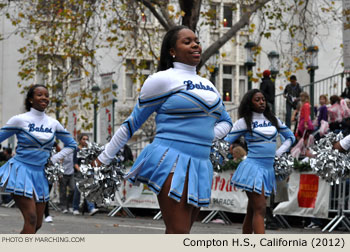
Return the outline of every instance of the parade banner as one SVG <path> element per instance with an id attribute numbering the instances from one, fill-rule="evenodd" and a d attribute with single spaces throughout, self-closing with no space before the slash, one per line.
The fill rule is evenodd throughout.
<path id="1" fill-rule="evenodd" d="M 99 111 L 100 115 L 99 120 L 100 124 L 99 125 L 100 140 L 99 142 L 100 144 L 104 144 L 108 142 L 112 136 L 112 112 L 113 114 L 112 107 L 113 99 L 112 84 L 113 80 L 112 79 L 114 72 L 110 73 L 102 74 L 100 75 L 101 79 L 101 85 L 100 102 Z"/>
<path id="2" fill-rule="evenodd" d="M 304 216 L 309 217 L 328 218 L 329 202 L 330 187 L 328 183 L 317 176 L 317 175 L 309 173 L 302 173 L 294 172 L 290 175 L 288 192 L 289 196 L 289 201 L 285 202 L 279 203 L 273 212 L 274 214 L 283 215 Z"/>
<path id="3" fill-rule="evenodd" d="M 156 194 L 151 191 L 146 184 L 134 185 L 125 179 L 117 192 L 115 199 L 118 206 L 126 207 L 143 208 L 155 209 L 159 209 L 159 207 Z"/>
<path id="4" fill-rule="evenodd" d="M 314 174 L 301 174 L 297 172 L 293 172 L 290 176 L 289 183 L 289 201 L 280 203 L 274 210 L 274 214 L 313 217 L 328 218 L 328 212 L 330 188 L 329 184 Z M 227 171 L 220 173 L 215 173 L 213 178 L 210 203 L 209 207 L 200 209 L 206 211 L 214 211 L 214 210 L 245 214 L 248 200 L 244 191 L 232 187 L 230 183 L 233 173 L 232 171 Z M 115 204 L 122 207 L 139 208 L 159 209 L 157 197 L 147 186 L 141 183 L 140 185 L 134 185 L 129 182 L 124 180 L 116 194 L 115 200 Z"/>
<path id="5" fill-rule="evenodd" d="M 77 121 L 79 110 L 79 101 L 80 93 L 81 79 L 76 79 L 74 80 L 70 80 L 69 87 L 68 96 L 67 94 L 68 114 L 67 131 L 69 131 L 73 136 L 76 140 L 77 134 L 77 128 L 76 130 L 77 125 Z"/>
<path id="6" fill-rule="evenodd" d="M 343 0 L 343 56 L 344 68 L 344 72 L 350 72 L 350 0 Z"/>
<path id="7" fill-rule="evenodd" d="M 232 212 L 239 213 L 246 213 L 247 199 L 246 194 L 241 190 L 237 190 L 230 185 L 230 181 L 234 172 L 230 171 L 221 173 L 216 173 L 213 178 L 212 189 L 212 193 L 210 201 L 210 204 L 208 208 L 202 208 L 202 210 L 210 210 L 208 211 L 216 210 Z M 129 182 L 124 180 L 117 193 L 115 200 L 116 205 L 127 207 L 159 209 L 159 207 L 156 195 L 145 185 L 141 183 L 139 186 L 133 185 Z"/>
<path id="8" fill-rule="evenodd" d="M 220 173 L 214 173 L 212 185 L 211 196 L 209 208 L 201 208 L 204 210 L 215 210 L 231 212 L 238 213 L 246 213 L 248 199 L 244 191 L 237 189 L 230 185 L 230 182 L 233 175 L 233 171 L 227 171 Z"/>

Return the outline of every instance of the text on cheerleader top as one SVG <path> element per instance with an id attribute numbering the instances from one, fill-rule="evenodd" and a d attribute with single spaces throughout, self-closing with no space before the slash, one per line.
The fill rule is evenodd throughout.
<path id="1" fill-rule="evenodd" d="M 265 127 L 269 127 L 273 125 L 271 124 L 273 123 L 269 122 L 264 121 L 262 124 L 260 121 L 260 123 L 257 121 L 256 121 L 252 122 L 252 124 L 253 130 L 254 128 Z"/>
<path id="2" fill-rule="evenodd" d="M 188 80 L 183 82 L 185 83 L 183 84 L 187 85 L 187 89 L 186 90 L 200 89 L 204 90 L 208 90 L 214 92 L 215 92 L 213 88 L 208 85 L 206 85 L 206 86 L 201 83 L 203 82 L 201 82 L 198 84 L 193 83 L 191 80 Z"/>
<path id="3" fill-rule="evenodd" d="M 42 124 L 40 127 L 36 127 L 34 123 L 32 123 L 28 125 L 29 129 L 29 132 L 39 132 L 48 133 L 52 133 L 52 128 L 44 128 Z"/>

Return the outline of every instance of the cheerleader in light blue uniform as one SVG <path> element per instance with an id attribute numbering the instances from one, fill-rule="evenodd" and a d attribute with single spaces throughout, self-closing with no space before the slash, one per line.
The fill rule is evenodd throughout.
<path id="1" fill-rule="evenodd" d="M 224 138 L 232 126 L 231 120 L 225 109 L 219 94 L 212 83 L 196 74 L 196 65 L 200 63 L 201 48 L 197 37 L 191 30 L 183 26 L 177 26 L 168 31 L 163 40 L 158 71 L 146 80 L 141 90 L 138 102 L 129 118 L 125 121 L 115 134 L 106 148 L 96 161 L 96 165 L 109 163 L 117 152 L 152 113 L 156 111 L 156 134 L 153 142 L 144 149 L 135 162 L 127 178 L 134 183 L 141 182 L 147 184 L 149 188 L 157 194 L 162 216 L 166 226 L 166 233 L 189 233 L 200 207 L 209 205 L 213 172 L 209 157 L 212 141 L 216 138 Z"/>
<path id="2" fill-rule="evenodd" d="M 237 140 L 240 136 L 244 136 L 248 149 L 248 153 L 247 158 L 240 163 L 231 180 L 231 184 L 238 188 L 245 190 L 248 197 L 247 213 L 245 217 L 242 229 L 244 233 L 265 233 L 264 220 L 266 205 L 266 199 L 275 189 L 275 178 L 273 165 L 275 156 L 278 156 L 287 151 L 296 139 L 290 129 L 272 114 L 269 106 L 266 106 L 266 101 L 262 92 L 256 88 L 247 92 L 244 96 L 241 102 L 238 110 L 240 119 L 234 124 L 231 131 L 225 139 L 231 143 Z M 286 139 L 276 152 L 276 139 L 279 132 Z"/>
<path id="3" fill-rule="evenodd" d="M 14 116 L 0 129 L 0 142 L 15 134 L 16 134 L 18 142 L 17 141 L 16 155 L 0 168 L 0 186 L 4 191 L 12 194 L 17 206 L 20 210 L 24 218 L 24 225 L 21 233 L 35 233 L 41 226 L 46 202 L 49 200 L 49 188 L 47 179 L 45 175 L 44 168 L 46 164 L 56 137 L 64 143 L 65 147 L 59 152 L 51 157 L 51 161 L 55 163 L 62 159 L 67 155 L 74 151 L 77 145 L 71 136 L 62 126 L 58 121 L 48 116 L 44 112 L 49 103 L 49 96 L 47 88 L 42 85 L 34 85 L 29 90 L 25 102 L 26 108 L 28 112 Z"/>

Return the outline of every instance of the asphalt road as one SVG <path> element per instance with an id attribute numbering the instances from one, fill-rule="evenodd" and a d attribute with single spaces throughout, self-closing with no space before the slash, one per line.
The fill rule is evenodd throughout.
<path id="1" fill-rule="evenodd" d="M 100 212 L 92 216 L 85 215 L 75 216 L 51 210 L 50 213 L 53 217 L 53 223 L 44 223 L 38 233 L 41 234 L 164 234 L 165 228 L 162 220 L 155 220 L 151 217 L 138 217 L 134 218 L 119 216 L 111 217 L 107 216 L 108 212 Z M 0 207 L 0 234 L 18 234 L 22 228 L 23 220 L 21 213 L 16 207 L 8 208 L 4 207 Z M 196 234 L 241 234 L 241 223 L 226 224 L 218 223 L 212 223 L 204 224 L 196 221 L 193 227 L 191 233 Z M 266 230 L 266 234 L 313 234 L 322 233 L 321 229 L 306 230 L 302 228 L 293 228 L 288 229 Z M 350 233 L 344 231 L 334 230 L 332 233 L 337 234 L 344 233 Z"/>

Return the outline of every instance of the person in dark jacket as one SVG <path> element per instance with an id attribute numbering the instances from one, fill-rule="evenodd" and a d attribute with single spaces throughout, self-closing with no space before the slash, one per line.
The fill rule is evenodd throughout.
<path id="1" fill-rule="evenodd" d="M 275 86 L 273 82 L 270 77 L 271 74 L 269 70 L 265 70 L 263 73 L 263 76 L 262 81 L 260 85 L 260 89 L 263 93 L 269 106 L 270 106 L 271 111 L 274 111 L 273 106 L 274 108 L 275 92 Z"/>
<path id="2" fill-rule="evenodd" d="M 346 80 L 346 86 L 344 90 L 341 95 L 342 98 L 349 98 L 350 100 L 350 77 L 347 77 Z"/>
<path id="3" fill-rule="evenodd" d="M 286 117 L 285 124 L 289 129 L 291 125 L 291 121 L 292 109 L 296 109 L 298 103 L 300 99 L 300 94 L 302 90 L 299 83 L 298 84 L 297 79 L 295 75 L 291 75 L 293 76 L 290 76 L 290 84 L 289 84 L 285 87 L 283 95 L 286 99 Z"/>

